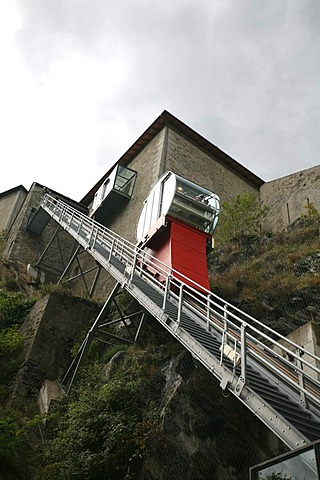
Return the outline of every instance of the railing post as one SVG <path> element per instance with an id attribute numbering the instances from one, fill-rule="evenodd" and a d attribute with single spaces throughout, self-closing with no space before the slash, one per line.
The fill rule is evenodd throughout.
<path id="1" fill-rule="evenodd" d="M 132 265 L 129 281 L 130 281 L 130 284 L 132 282 L 133 278 L 137 263 L 137 251 L 135 251 Z"/>
<path id="2" fill-rule="evenodd" d="M 63 214 L 63 207 L 64 206 L 60 207 L 60 213 L 59 220 L 61 221 Z"/>
<path id="3" fill-rule="evenodd" d="M 178 310 L 177 321 L 178 325 L 180 325 L 181 319 L 182 308 L 183 298 L 183 293 L 184 285 L 182 282 L 180 285 L 179 299 Z"/>
<path id="4" fill-rule="evenodd" d="M 79 224 L 77 233 L 79 234 L 80 231 L 82 227 L 83 222 L 83 218 L 82 216 Z"/>
<path id="5" fill-rule="evenodd" d="M 241 377 L 243 382 L 246 383 L 247 363 L 246 351 L 247 347 L 246 342 L 246 329 L 247 325 L 243 322 L 241 325 Z"/>
<path id="6" fill-rule="evenodd" d="M 98 228 L 96 225 L 95 230 L 95 232 L 94 239 L 92 244 L 93 248 L 94 248 L 97 241 L 98 232 Z"/>
<path id="7" fill-rule="evenodd" d="M 112 256 L 115 243 L 115 239 L 113 237 L 110 250 L 108 260 L 109 263 L 110 261 Z"/>
<path id="8" fill-rule="evenodd" d="M 167 300 L 170 289 L 171 275 L 172 274 L 168 274 L 166 281 L 164 295 L 163 301 L 162 310 L 165 310 Z"/>
<path id="9" fill-rule="evenodd" d="M 224 304 L 223 310 L 224 324 L 224 328 L 222 334 L 221 352 L 220 357 L 220 365 L 224 364 L 223 363 L 223 359 L 224 345 L 227 344 L 228 344 L 228 313 L 227 308 L 228 310 L 228 305 L 226 304 Z"/>
<path id="10" fill-rule="evenodd" d="M 228 306 L 226 303 L 223 308 L 224 325 L 226 332 L 228 329 Z"/>
<path id="11" fill-rule="evenodd" d="M 74 214 L 73 210 L 71 215 L 68 224 L 69 222 L 69 227 L 71 225 L 74 215 Z"/>
<path id="12" fill-rule="evenodd" d="M 300 389 L 300 402 L 302 406 L 307 407 L 307 400 L 305 390 L 305 380 L 303 372 L 303 363 L 301 359 L 297 360 L 297 366 L 298 366 L 300 370 L 298 370 L 298 378 Z M 301 357 L 303 353 L 299 348 L 297 352 L 300 358 L 302 358 Z"/>
<path id="13" fill-rule="evenodd" d="M 209 332 L 210 328 L 210 300 L 211 294 L 209 293 L 207 297 L 207 329 Z"/>

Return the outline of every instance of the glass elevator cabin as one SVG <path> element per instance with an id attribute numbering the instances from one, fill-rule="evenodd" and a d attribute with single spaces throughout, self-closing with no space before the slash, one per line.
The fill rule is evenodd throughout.
<path id="1" fill-rule="evenodd" d="M 132 196 L 137 173 L 133 170 L 118 164 L 112 171 L 108 178 L 102 184 L 95 194 L 90 216 L 100 223 L 106 225 L 110 219 L 126 205 Z"/>
<path id="2" fill-rule="evenodd" d="M 181 279 L 186 283 L 195 286 L 193 282 L 207 289 L 210 288 L 207 268 L 206 255 L 212 248 L 212 235 L 217 225 L 219 210 L 219 197 L 210 191 L 196 184 L 169 171 L 163 175 L 152 189 L 144 204 L 137 227 L 137 233 L 138 247 L 145 250 L 159 261 L 159 265 L 165 265 L 174 272 L 173 275 Z"/>
<path id="3" fill-rule="evenodd" d="M 171 172 L 166 172 L 158 181 L 151 191 L 148 197 L 145 201 L 138 225 L 137 232 L 137 238 L 138 242 L 142 242 L 150 229 L 161 217 L 168 216 L 207 234 L 212 235 L 217 225 L 219 210 L 219 197 L 215 194 L 206 189 L 195 184 Z"/>

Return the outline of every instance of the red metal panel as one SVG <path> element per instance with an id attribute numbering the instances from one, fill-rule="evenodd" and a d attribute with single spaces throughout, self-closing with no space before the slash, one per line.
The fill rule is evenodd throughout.
<path id="1" fill-rule="evenodd" d="M 155 264 L 161 269 L 165 268 L 159 263 L 161 262 L 168 265 L 167 273 L 172 268 L 206 289 L 210 290 L 210 286 L 208 276 L 206 253 L 206 240 L 212 236 L 199 230 L 195 229 L 169 217 L 167 217 L 166 227 L 162 223 L 161 228 L 153 228 L 148 232 L 147 239 L 144 244 L 145 251 L 156 258 Z M 158 270 L 146 265 L 146 267 L 151 274 L 156 276 L 161 281 L 165 281 Z M 178 274 L 174 274 L 175 278 L 180 278 L 183 282 L 191 286 L 196 286 Z"/>
<path id="2" fill-rule="evenodd" d="M 179 223 L 175 221 L 171 220 L 171 232 L 170 236 L 171 240 L 171 260 L 172 268 L 178 271 L 187 277 L 191 279 L 206 289 L 210 289 L 208 274 L 206 254 L 206 240 L 209 236 L 202 232 Z M 184 282 L 193 286 L 191 283 L 182 278 Z"/>

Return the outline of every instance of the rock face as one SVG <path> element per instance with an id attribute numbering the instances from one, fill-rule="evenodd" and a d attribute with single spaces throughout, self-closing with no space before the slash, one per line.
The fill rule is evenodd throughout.
<path id="1" fill-rule="evenodd" d="M 224 397 L 222 391 L 212 375 L 199 365 L 195 366 L 189 353 L 183 352 L 161 371 L 166 380 L 163 392 L 161 417 L 163 426 L 162 435 L 149 439 L 147 456 L 142 468 L 141 480 L 165 480 L 169 478 L 189 480 L 206 480 L 210 479 L 229 480 L 248 479 L 249 467 L 285 450 L 278 439 L 237 400 L 232 396 Z"/>
<path id="2" fill-rule="evenodd" d="M 12 399 L 27 398 L 38 394 L 44 379 L 55 380 L 61 376 L 71 361 L 71 348 L 80 338 L 82 334 L 86 331 L 98 312 L 98 307 L 90 301 L 62 294 L 48 294 L 36 303 L 33 307 L 28 318 L 21 327 L 21 331 L 26 339 L 23 364 L 14 382 Z"/>

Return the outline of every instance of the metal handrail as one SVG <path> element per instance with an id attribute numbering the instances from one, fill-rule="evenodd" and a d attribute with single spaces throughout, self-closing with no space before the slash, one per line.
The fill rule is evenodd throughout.
<path id="1" fill-rule="evenodd" d="M 109 250 L 109 260 L 114 256 L 124 263 L 128 272 L 128 283 L 132 282 L 135 273 L 163 292 L 163 312 L 166 308 L 167 298 L 173 298 L 177 302 L 178 310 L 177 322 L 179 325 L 183 306 L 195 313 L 199 320 L 203 321 L 208 329 L 213 329 L 221 334 L 222 342 L 229 342 L 241 357 L 241 375 L 245 382 L 247 358 L 251 358 L 258 362 L 290 388 L 295 390 L 302 402 L 306 407 L 309 400 L 319 404 L 320 398 L 314 393 L 320 390 L 320 382 L 309 373 L 307 369 L 320 377 L 320 369 L 316 366 L 302 358 L 303 353 L 316 362 L 320 362 L 320 358 L 277 332 L 260 321 L 220 297 L 159 260 L 140 249 L 114 232 L 61 201 L 47 194 L 43 197 L 42 206 L 50 211 L 53 217 L 65 226 L 66 230 L 74 230 L 81 237 L 85 248 L 90 249 L 98 245 Z M 273 350 L 275 348 L 294 359 L 297 364 L 293 365 L 291 361 Z M 288 370 L 284 372 L 280 367 L 279 359 Z M 295 351 L 278 342 L 283 341 Z M 278 359 L 278 363 L 271 361 L 270 354 L 273 358 Z M 224 356 L 221 351 L 221 363 Z M 291 377 L 288 371 L 295 373 Z"/>

